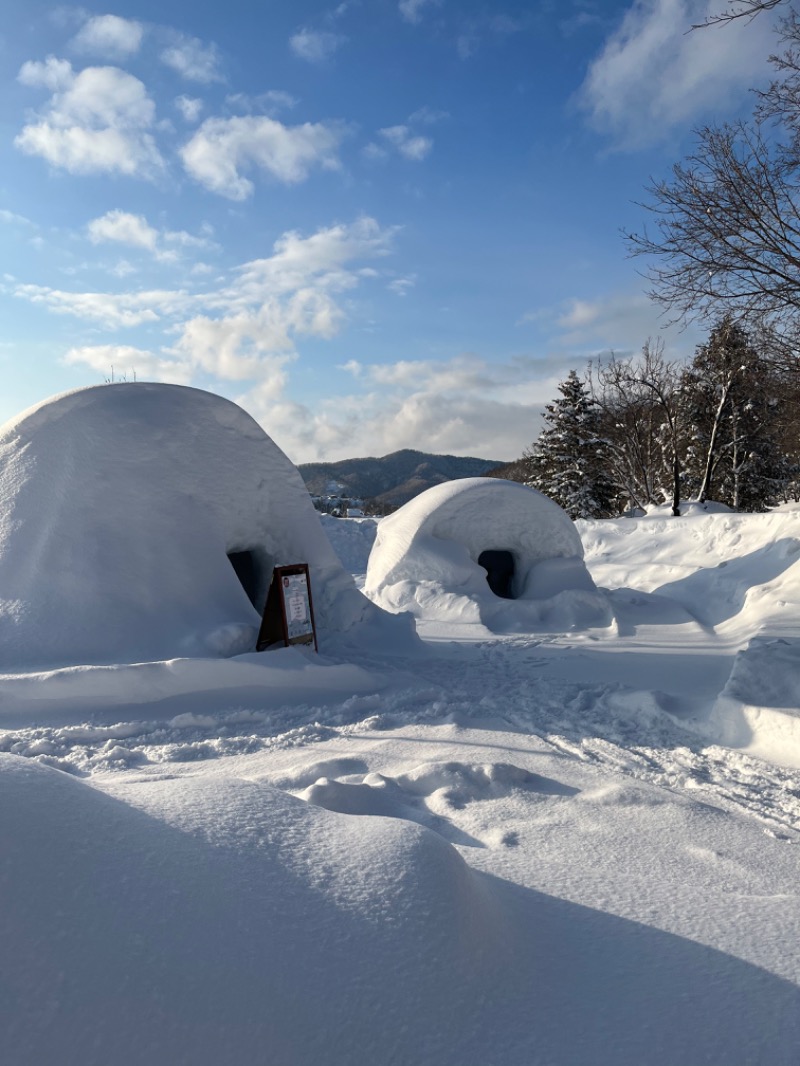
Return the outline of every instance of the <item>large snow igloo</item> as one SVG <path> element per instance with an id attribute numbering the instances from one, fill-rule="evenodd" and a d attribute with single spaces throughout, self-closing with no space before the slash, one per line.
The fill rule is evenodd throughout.
<path id="1" fill-rule="evenodd" d="M 249 415 L 229 400 L 189 387 L 148 383 L 121 383 L 76 390 L 41 403 L 0 428 L 0 671 L 71 665 L 145 662 L 184 657 L 221 657 L 253 651 L 273 565 L 309 562 L 319 637 L 349 630 L 363 622 L 380 625 L 384 616 L 358 590 L 332 550 L 297 468 Z"/>
<path id="2" fill-rule="evenodd" d="M 409 611 L 420 620 L 481 624 L 496 632 L 514 632 L 573 629 L 611 624 L 612 616 L 608 601 L 597 589 L 583 561 L 583 545 L 572 521 L 557 504 L 532 488 L 507 480 L 477 477 L 448 482 L 429 489 L 380 522 L 368 565 L 365 592 L 376 604 L 392 612 Z"/>

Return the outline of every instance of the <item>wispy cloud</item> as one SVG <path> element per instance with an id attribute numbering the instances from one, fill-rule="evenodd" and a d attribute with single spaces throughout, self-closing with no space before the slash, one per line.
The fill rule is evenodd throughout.
<path id="1" fill-rule="evenodd" d="M 766 73 L 766 59 L 775 42 L 769 17 L 740 21 L 711 29 L 687 32 L 692 25 L 721 10 L 717 0 L 704 0 L 699 7 L 688 0 L 635 0 L 590 67 L 578 98 L 593 127 L 610 136 L 619 149 L 636 150 L 669 135 L 676 127 L 686 127 L 716 106 L 730 106 L 731 99 L 742 98 L 744 92 Z"/>
<path id="2" fill-rule="evenodd" d="M 392 127 L 384 128 L 379 131 L 380 135 L 404 157 L 411 160 L 420 161 L 429 154 L 433 146 L 433 140 L 429 137 L 414 134 L 407 125 L 398 125 Z"/>
<path id="3" fill-rule="evenodd" d="M 646 339 L 658 336 L 665 341 L 671 357 L 680 358 L 690 355 L 700 338 L 696 328 L 681 329 L 666 322 L 655 305 L 643 292 L 634 290 L 619 290 L 592 297 L 572 297 L 553 307 L 538 309 L 523 316 L 518 324 L 523 327 L 530 323 L 547 336 L 548 349 L 557 352 L 570 353 L 575 366 L 600 353 L 614 351 L 620 354 L 629 354 L 639 351 Z"/>
<path id="4" fill-rule="evenodd" d="M 234 111 L 241 113 L 273 116 L 277 112 L 294 108 L 299 102 L 296 97 L 284 90 L 269 90 L 255 95 L 240 93 L 229 94 L 225 99 L 226 104 Z"/>
<path id="5" fill-rule="evenodd" d="M 417 279 L 413 274 L 392 279 L 387 285 L 388 290 L 399 296 L 405 296 L 415 287 Z"/>
<path id="6" fill-rule="evenodd" d="M 411 161 L 421 161 L 429 155 L 434 145 L 433 138 L 419 133 L 414 126 L 430 126 L 449 117 L 446 112 L 436 111 L 426 107 L 422 107 L 412 114 L 406 122 L 378 130 L 378 140 L 370 142 L 363 148 L 363 153 L 366 158 L 376 160 L 387 160 L 392 153 L 396 153 Z"/>
<path id="7" fill-rule="evenodd" d="M 253 192 L 253 182 L 241 172 L 246 169 L 258 170 L 285 184 L 295 184 L 305 180 L 312 168 L 339 169 L 338 148 L 346 132 L 344 125 L 335 123 L 306 123 L 295 126 L 287 126 L 268 116 L 239 116 L 227 119 L 215 118 L 206 120 L 180 152 L 184 166 L 191 177 L 210 190 L 230 199 L 240 201 L 247 199 Z"/>
<path id="8" fill-rule="evenodd" d="M 213 243 L 206 237 L 196 237 L 184 231 L 159 230 L 148 223 L 145 217 L 115 209 L 91 221 L 87 227 L 87 234 L 91 242 L 95 244 L 110 242 L 122 244 L 149 252 L 156 259 L 163 262 L 174 262 L 179 258 L 180 250 L 191 249 L 201 249 L 206 250 L 213 247 Z"/>
<path id="9" fill-rule="evenodd" d="M 35 224 L 26 217 L 6 209 L 0 209 L 0 223 L 12 225 L 19 225 L 27 227 L 31 227 Z"/>
<path id="10" fill-rule="evenodd" d="M 162 51 L 161 56 L 162 62 L 175 71 L 186 80 L 204 84 L 208 84 L 224 80 L 219 70 L 220 60 L 218 50 L 214 44 L 205 44 L 198 38 L 177 35 L 174 43 Z"/>
<path id="11" fill-rule="evenodd" d="M 14 141 L 16 147 L 27 154 L 40 156 L 52 165 L 77 174 L 101 173 L 105 172 L 152 178 L 163 169 L 163 162 L 150 130 L 154 124 L 155 106 L 142 82 L 132 75 L 116 67 L 87 67 L 76 75 L 68 62 L 50 56 L 44 63 L 26 62 L 20 70 L 19 79 L 25 85 L 50 89 L 53 94 L 40 115 L 26 125 Z"/>
<path id="12" fill-rule="evenodd" d="M 116 378 L 126 377 L 130 380 L 134 375 L 138 378 L 178 384 L 190 384 L 193 369 L 179 360 L 147 350 L 127 345 L 108 344 L 106 345 L 82 346 L 71 348 L 63 357 L 63 364 L 86 366 L 103 375 L 114 374 Z"/>
<path id="13" fill-rule="evenodd" d="M 475 54 L 483 43 L 488 40 L 496 41 L 504 39 L 523 30 L 529 22 L 529 18 L 520 19 L 498 12 L 484 14 L 479 17 L 464 18 L 456 35 L 456 47 L 460 58 L 466 60 Z"/>
<path id="14" fill-rule="evenodd" d="M 426 8 L 436 7 L 440 5 L 443 0 L 400 0 L 398 8 L 403 19 L 411 23 L 417 23 L 421 21 L 424 12 Z"/>
<path id="15" fill-rule="evenodd" d="M 175 106 L 186 122 L 191 123 L 197 122 L 203 109 L 203 101 L 198 98 L 191 97 L 184 95 L 179 95 L 174 102 Z"/>
<path id="16" fill-rule="evenodd" d="M 380 455 L 405 447 L 421 447 L 435 452 L 477 455 L 501 460 L 518 458 L 539 432 L 541 406 L 551 399 L 567 368 L 562 357 L 557 363 L 548 360 L 518 359 L 493 364 L 469 353 L 446 361 L 404 360 L 388 364 L 365 364 L 351 359 L 338 369 L 352 385 L 343 384 L 336 397 L 318 404 L 313 412 L 303 405 L 290 402 L 282 395 L 265 398 L 256 388 L 238 399 L 269 428 L 296 462 L 340 458 L 356 455 Z"/>
<path id="17" fill-rule="evenodd" d="M 22 66 L 18 74 L 18 80 L 21 84 L 32 87 L 43 87 L 55 93 L 59 91 L 67 90 L 74 82 L 75 76 L 70 62 L 50 55 L 43 61 L 26 61 Z"/>
<path id="18" fill-rule="evenodd" d="M 144 28 L 140 22 L 108 14 L 89 18 L 71 41 L 71 45 L 76 51 L 102 56 L 109 59 L 123 59 L 138 52 L 144 35 Z"/>
<path id="19" fill-rule="evenodd" d="M 42 305 L 56 314 L 67 314 L 108 329 L 131 328 L 147 323 L 154 323 L 186 310 L 197 301 L 185 291 L 156 290 L 118 293 L 71 292 L 34 284 L 17 284 L 13 291 L 15 296 L 35 304 Z"/>
<path id="20" fill-rule="evenodd" d="M 344 35 L 327 31 L 316 31 L 304 28 L 293 35 L 289 42 L 291 50 L 297 57 L 312 63 L 320 63 L 331 57 L 347 40 Z"/>
<path id="21" fill-rule="evenodd" d="M 215 290 L 194 293 L 162 290 L 114 293 L 68 292 L 43 286 L 16 284 L 12 290 L 17 297 L 43 306 L 55 313 L 68 314 L 110 331 L 160 325 L 171 340 L 157 351 L 116 343 L 73 347 L 68 354 L 69 362 L 103 370 L 112 364 L 159 376 L 159 380 L 191 381 L 196 375 L 211 376 L 222 382 L 250 382 L 261 398 L 281 395 L 288 363 L 295 359 L 298 337 L 330 339 L 340 331 L 347 318 L 341 297 L 376 273 L 363 264 L 390 254 L 396 230 L 381 227 L 371 218 L 362 218 L 350 224 L 323 228 L 308 236 L 289 231 L 275 242 L 271 256 L 246 263 Z M 96 220 L 93 231 L 99 239 L 115 239 L 153 252 L 167 239 L 183 234 L 160 234 L 142 218 L 119 213 Z"/>

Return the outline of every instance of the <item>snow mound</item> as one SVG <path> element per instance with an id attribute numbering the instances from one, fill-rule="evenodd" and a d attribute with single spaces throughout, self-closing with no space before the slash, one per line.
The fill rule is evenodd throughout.
<path id="1" fill-rule="evenodd" d="M 370 553 L 375 541 L 378 523 L 376 519 L 369 518 L 343 519 L 324 514 L 320 516 L 323 528 L 344 567 L 354 575 L 362 575 L 366 572 Z"/>
<path id="2" fill-rule="evenodd" d="M 327 541 L 300 475 L 292 463 L 251 417 L 229 400 L 196 389 L 151 383 L 124 383 L 77 390 L 42 403 L 0 428 L 0 670 L 155 661 L 185 657 L 228 657 L 252 651 L 273 565 L 304 561 L 310 564 L 315 610 L 322 637 L 347 631 L 363 622 L 377 623 L 379 613 L 357 590 Z"/>
<path id="3" fill-rule="evenodd" d="M 614 599 L 618 620 L 624 620 L 623 593 L 635 606 L 628 611 L 628 627 L 640 641 L 680 617 L 670 615 L 664 605 L 679 607 L 704 630 L 691 639 L 708 678 L 717 673 L 716 662 L 726 675 L 711 700 L 710 712 L 697 721 L 696 728 L 715 742 L 782 765 L 800 767 L 800 645 L 797 638 L 797 619 L 800 615 L 800 510 L 790 507 L 763 514 L 709 513 L 694 511 L 682 517 L 654 517 L 578 523 L 587 551 L 586 559 L 595 579 L 606 587 L 623 587 Z M 683 658 L 679 672 L 684 679 L 691 678 L 690 660 Z M 656 639 L 666 645 L 669 641 L 662 635 Z"/>
<path id="4" fill-rule="evenodd" d="M 471 1008 L 486 965 L 492 970 L 497 909 L 484 882 L 440 836 L 399 820 L 352 820 L 319 809 L 267 786 L 236 779 L 139 782 L 118 787 L 115 797 L 30 760 L 0 755 L 0 808 L 17 812 L 0 827 L 0 980 L 3 990 L 0 1018 L 5 1060 L 20 1066 L 46 1063 L 191 1064 L 385 1061 L 384 1025 L 390 1027 L 400 1061 L 443 1060 L 443 1017 L 462 1027 L 461 1054 L 467 1054 Z M 404 1022 L 419 1011 L 423 1028 L 405 1034 L 392 1009 L 393 997 Z M 443 991 L 447 1012 L 439 1014 Z"/>
<path id="5" fill-rule="evenodd" d="M 728 952 L 474 871 L 443 837 L 401 818 L 334 813 L 258 782 L 226 774 L 149 778 L 131 773 L 90 784 L 18 756 L 0 755 L 0 809 L 15 815 L 0 819 L 0 1023 L 5 1061 L 17 1066 L 143 1066 L 218 1066 L 222 1063 L 347 1066 L 359 1063 L 435 1063 L 439 1066 L 491 1063 L 519 1066 L 541 1063 L 673 1066 L 677 1063 L 794 1063 L 800 1024 L 797 986 Z M 537 784 L 537 778 L 510 767 L 433 764 L 397 778 L 409 796 L 456 785 L 465 801 Z M 734 868 L 725 901 L 743 907 L 739 886 L 749 884 Z M 602 826 L 590 822 L 581 839 L 591 867 L 592 841 Z M 537 836 L 547 866 L 554 833 Z M 711 817 L 687 804 L 681 811 L 695 823 Z M 719 826 L 690 841 L 720 840 Z M 572 800 L 564 794 L 548 797 L 562 805 Z M 629 806 L 600 807 L 604 816 Z"/>
<path id="6" fill-rule="evenodd" d="M 532 630 L 559 630 L 610 625 L 611 613 L 607 600 L 598 591 L 583 562 L 583 545 L 573 523 L 559 506 L 534 489 L 502 479 L 468 478 L 432 487 L 380 523 L 367 570 L 365 593 L 378 605 L 391 612 L 408 611 L 421 619 L 462 623 L 478 623 L 496 632 L 522 632 Z M 498 594 L 488 585 L 494 566 L 507 568 L 498 579 L 503 590 Z"/>

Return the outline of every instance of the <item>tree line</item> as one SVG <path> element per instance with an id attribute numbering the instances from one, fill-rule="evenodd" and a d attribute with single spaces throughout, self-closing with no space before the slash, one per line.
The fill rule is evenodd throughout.
<path id="1" fill-rule="evenodd" d="M 545 408 L 543 431 L 521 459 L 507 469 L 506 476 L 538 489 L 560 504 L 572 518 L 614 517 L 627 511 L 667 503 L 678 516 L 682 502 L 714 500 L 741 511 L 758 511 L 800 496 L 800 375 L 797 367 L 788 365 L 783 345 L 770 346 L 766 337 L 757 343 L 742 324 L 726 314 L 714 325 L 705 344 L 699 345 L 690 363 L 667 360 L 661 341 L 647 342 L 639 355 L 591 361 L 581 377 L 575 369 L 558 385 L 559 396 Z"/>

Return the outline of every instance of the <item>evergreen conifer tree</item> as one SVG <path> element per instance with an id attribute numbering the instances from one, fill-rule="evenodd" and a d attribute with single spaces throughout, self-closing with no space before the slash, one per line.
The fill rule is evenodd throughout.
<path id="1" fill-rule="evenodd" d="M 554 500 L 574 519 L 607 517 L 615 513 L 615 489 L 607 473 L 606 445 L 600 433 L 600 416 L 598 408 L 585 385 L 573 369 L 559 387 L 560 397 L 546 406 L 544 417 L 545 427 L 535 443 L 525 456 L 528 469 L 526 483 Z"/>

